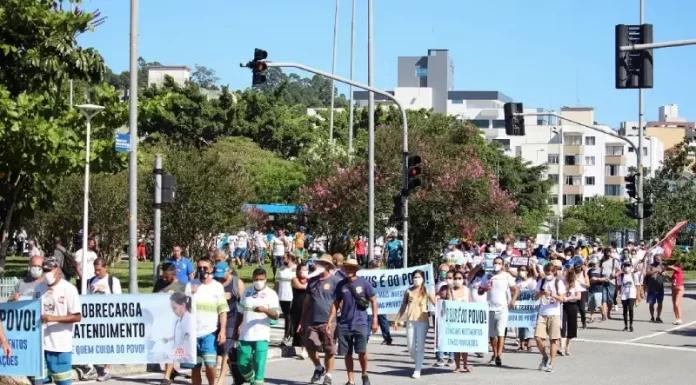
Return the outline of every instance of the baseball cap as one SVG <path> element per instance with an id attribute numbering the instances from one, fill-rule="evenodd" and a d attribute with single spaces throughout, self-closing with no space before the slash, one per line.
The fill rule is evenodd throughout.
<path id="1" fill-rule="evenodd" d="M 225 274 L 229 269 L 229 265 L 225 262 L 220 262 L 215 265 L 214 270 L 213 277 L 216 278 L 224 278 Z"/>

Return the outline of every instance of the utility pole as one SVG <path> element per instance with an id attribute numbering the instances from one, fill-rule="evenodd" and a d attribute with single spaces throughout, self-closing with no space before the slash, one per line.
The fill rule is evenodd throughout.
<path id="1" fill-rule="evenodd" d="M 159 269 L 161 253 L 161 217 L 162 195 L 162 155 L 157 153 L 155 160 L 154 172 L 155 176 L 154 195 L 154 248 L 153 252 L 154 268 L 154 281 L 156 282 L 159 277 Z"/>
<path id="2" fill-rule="evenodd" d="M 644 176 L 642 164 L 644 128 L 644 92 L 642 88 L 639 88 L 638 93 L 638 111 L 639 117 L 638 126 L 638 150 L 636 154 L 638 166 L 637 170 L 638 174 L 637 197 L 638 195 L 637 204 L 638 218 L 637 222 L 638 226 L 638 242 L 643 241 L 644 231 L 643 204 L 644 200 L 643 188 L 644 184 Z M 644 0 L 639 0 L 640 25 L 644 25 Z"/>
<path id="3" fill-rule="evenodd" d="M 335 76 L 336 70 L 337 45 L 338 43 L 337 39 L 338 33 L 339 13 L 340 5 L 340 1 L 336 0 L 335 11 L 334 29 L 333 46 L 332 73 Z M 334 119 L 335 97 L 335 82 L 333 79 L 331 82 L 330 111 L 330 122 L 329 141 L 332 146 L 334 143 Z"/>
<path id="4" fill-rule="evenodd" d="M 138 22 L 139 0 L 130 0 L 130 64 L 129 119 L 130 148 L 129 159 L 129 275 L 129 294 L 137 293 L 138 289 L 137 260 L 137 233 L 138 229 L 137 210 L 138 201 L 137 200 L 137 155 L 138 135 L 137 124 L 138 102 L 138 68 L 137 64 L 138 56 Z"/>
<path id="5" fill-rule="evenodd" d="M 353 88 L 351 84 L 349 87 L 349 108 L 348 141 L 348 148 L 349 158 L 352 163 L 353 157 L 353 146 L 354 124 Z M 356 16 L 356 4 L 357 0 L 353 0 L 352 5 L 351 37 L 350 60 L 350 81 L 354 80 L 354 66 L 355 62 L 354 58 L 355 50 L 355 38 Z"/>
<path id="6" fill-rule="evenodd" d="M 368 93 L 368 216 L 369 238 L 369 261 L 374 260 L 375 232 L 375 188 L 374 184 L 375 172 L 375 161 L 374 157 L 375 137 L 375 124 L 374 120 L 375 116 L 375 100 L 373 91 Z M 374 63 L 373 18 L 373 0 L 367 0 L 368 8 L 368 87 L 374 87 L 374 75 L 373 71 Z"/>

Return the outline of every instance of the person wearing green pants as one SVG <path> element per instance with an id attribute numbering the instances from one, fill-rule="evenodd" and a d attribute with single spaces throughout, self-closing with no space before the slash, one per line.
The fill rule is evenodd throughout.
<path id="1" fill-rule="evenodd" d="M 280 310 L 279 299 L 276 292 L 266 286 L 266 271 L 258 267 L 253 273 L 253 287 L 247 288 L 241 298 L 238 314 L 236 333 L 238 337 L 237 355 L 239 370 L 247 382 L 254 385 L 262 385 L 264 381 L 265 369 L 269 343 L 271 335 L 271 324 L 278 321 Z"/>

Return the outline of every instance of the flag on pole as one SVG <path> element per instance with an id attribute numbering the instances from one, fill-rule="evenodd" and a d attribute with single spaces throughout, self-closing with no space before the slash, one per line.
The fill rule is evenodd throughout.
<path id="1" fill-rule="evenodd" d="M 682 227 L 686 226 L 688 222 L 687 220 L 677 223 L 675 227 L 668 232 L 663 239 L 659 242 L 657 246 L 659 246 L 663 249 L 663 253 L 664 259 L 670 259 L 672 252 L 676 245 L 677 236 Z"/>

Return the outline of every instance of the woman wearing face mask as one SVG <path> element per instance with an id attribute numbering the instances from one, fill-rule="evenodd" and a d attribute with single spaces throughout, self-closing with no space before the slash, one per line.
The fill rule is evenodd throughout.
<path id="1" fill-rule="evenodd" d="M 296 277 L 296 266 L 294 262 L 294 258 L 290 253 L 286 253 L 282 260 L 283 266 L 277 273 L 277 278 L 275 284 L 274 290 L 278 295 L 280 302 L 281 309 L 285 321 L 284 328 L 284 337 L 281 344 L 285 346 L 292 344 L 293 332 L 292 327 L 293 323 L 290 319 L 290 310 L 293 299 L 292 279 Z"/>
<path id="2" fill-rule="evenodd" d="M 560 351 L 557 353 L 561 356 L 566 355 L 570 355 L 570 348 L 572 340 L 577 337 L 577 322 L 579 307 L 579 302 L 581 298 L 581 294 L 580 290 L 581 286 L 577 280 L 576 271 L 570 268 L 565 275 L 565 280 L 566 292 L 562 307 L 563 314 L 562 321 Z"/>
<path id="3" fill-rule="evenodd" d="M 440 297 L 450 301 L 471 302 L 471 293 L 468 287 L 464 285 L 465 281 L 464 274 L 458 271 L 453 274 L 453 285 L 449 285 L 443 288 L 443 292 L 440 293 Z M 452 372 L 457 373 L 461 371 L 467 373 L 472 371 L 467 362 L 468 360 L 468 353 L 454 353 L 455 368 Z"/>
<path id="4" fill-rule="evenodd" d="M 578 290 L 581 296 L 580 300 L 578 304 L 582 328 L 586 329 L 587 325 L 586 312 L 589 295 L 588 291 L 589 289 L 589 278 L 584 264 L 576 263 L 573 267 L 576 277 L 578 284 Z"/>
<path id="5" fill-rule="evenodd" d="M 450 270 L 445 272 L 444 278 L 436 286 L 436 291 L 438 294 L 439 299 L 447 299 L 448 288 L 452 288 L 454 285 L 454 271 Z M 435 364 L 436 367 L 439 367 L 447 365 L 454 365 L 454 358 L 452 354 L 447 352 L 443 352 L 437 351 L 436 354 L 437 360 Z"/>
<path id="6" fill-rule="evenodd" d="M 632 265 L 629 260 L 622 264 L 622 270 L 617 279 L 623 308 L 623 319 L 625 327 L 624 327 L 623 331 L 628 331 L 633 332 L 634 307 L 637 296 L 636 282 Z"/>
<path id="7" fill-rule="evenodd" d="M 413 282 L 413 286 L 406 291 L 400 308 L 395 320 L 394 329 L 396 332 L 398 323 L 405 314 L 407 318 L 407 345 L 410 354 L 415 363 L 415 367 L 412 376 L 415 379 L 420 378 L 420 374 L 424 358 L 426 338 L 429 326 L 428 309 L 428 302 L 435 304 L 436 302 L 434 292 L 428 292 L 425 286 L 425 276 L 424 272 L 420 270 L 415 270 L 412 276 Z"/>
<path id="8" fill-rule="evenodd" d="M 529 290 L 536 290 L 537 283 L 534 264 L 530 266 L 522 266 L 518 268 L 516 284 L 520 291 Z M 522 350 L 531 351 L 531 340 L 534 335 L 534 330 L 530 328 L 518 328 L 517 333 L 520 345 L 519 350 L 524 351 Z"/>
<path id="9" fill-rule="evenodd" d="M 294 330 L 292 345 L 295 349 L 297 359 L 304 359 L 308 356 L 303 347 L 302 333 L 297 331 L 297 322 L 300 322 L 302 315 L 303 306 L 305 299 L 307 287 L 309 270 L 307 264 L 302 264 L 296 267 L 296 275 L 292 280 L 292 301 L 290 313 L 293 324 L 292 330 Z M 306 325 L 305 325 L 299 330 L 307 330 Z"/>

